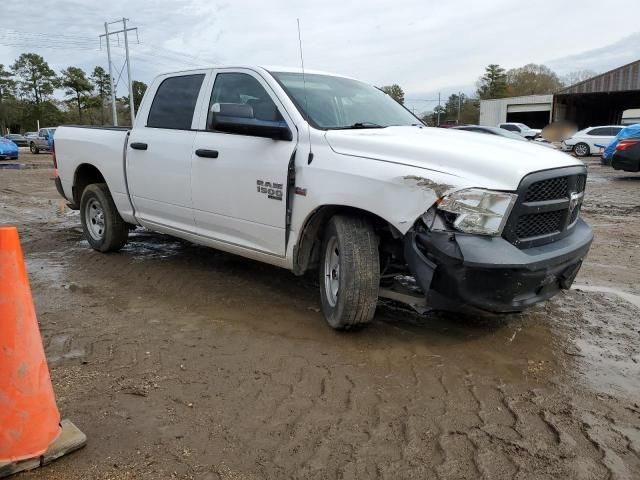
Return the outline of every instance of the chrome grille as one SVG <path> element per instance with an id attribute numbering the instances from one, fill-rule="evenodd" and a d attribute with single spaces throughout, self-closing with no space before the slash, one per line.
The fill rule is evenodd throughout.
<path id="1" fill-rule="evenodd" d="M 523 179 L 518 190 L 518 200 L 512 211 L 504 231 L 503 236 L 512 243 L 520 248 L 527 248 L 552 242 L 568 234 L 575 225 L 578 218 L 586 183 L 585 167 L 569 167 L 530 174 Z"/>

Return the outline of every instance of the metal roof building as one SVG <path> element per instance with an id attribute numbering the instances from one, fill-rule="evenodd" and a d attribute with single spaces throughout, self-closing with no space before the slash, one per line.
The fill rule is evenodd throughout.
<path id="1" fill-rule="evenodd" d="M 640 108 L 640 60 L 630 63 L 560 90 L 554 95 L 553 108 L 553 121 L 567 120 L 574 122 L 581 128 L 597 125 L 620 124 L 624 110 Z"/>

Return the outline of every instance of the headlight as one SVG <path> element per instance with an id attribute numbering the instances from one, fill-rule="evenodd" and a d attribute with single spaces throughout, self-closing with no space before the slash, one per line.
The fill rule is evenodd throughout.
<path id="1" fill-rule="evenodd" d="M 513 205 L 517 198 L 515 194 L 479 189 L 465 189 L 445 196 L 438 205 L 438 210 L 454 214 L 455 218 L 452 223 L 454 228 L 462 232 L 476 234 L 497 236 L 501 235 L 503 229 Z"/>

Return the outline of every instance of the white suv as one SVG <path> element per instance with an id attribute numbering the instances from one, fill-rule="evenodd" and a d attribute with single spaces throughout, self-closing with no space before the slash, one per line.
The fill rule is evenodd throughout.
<path id="1" fill-rule="evenodd" d="M 607 145 L 612 142 L 615 137 L 623 127 L 618 125 L 603 126 L 590 127 L 577 132 L 572 136 L 562 141 L 561 146 L 562 150 L 567 151 L 573 151 L 577 156 L 582 157 L 594 154 L 601 153 L 602 148 L 595 145 Z"/>
<path id="2" fill-rule="evenodd" d="M 540 135 L 541 131 L 540 129 L 534 129 L 522 123 L 502 123 L 497 126 L 505 130 L 510 131 L 530 140 L 535 138 Z"/>

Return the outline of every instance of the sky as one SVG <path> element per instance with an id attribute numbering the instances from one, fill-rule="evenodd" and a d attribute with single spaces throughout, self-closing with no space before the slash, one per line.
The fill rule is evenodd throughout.
<path id="1" fill-rule="evenodd" d="M 538 0 L 534 2 L 515 2 L 511 0 L 393 0 L 326 0 L 319 2 L 284 0 L 171 0 L 28 0 L 24 2 L 4 2 L 0 8 L 0 64 L 11 65 L 20 53 L 28 51 L 42 55 L 56 72 L 71 65 L 79 66 L 89 72 L 98 64 L 107 69 L 107 57 L 103 41 L 101 49 L 98 37 L 104 30 L 104 22 L 127 17 L 130 26 L 138 27 L 138 44 L 134 33 L 131 48 L 131 63 L 133 78 L 148 83 L 159 73 L 218 64 L 301 65 L 296 18 L 300 19 L 305 67 L 347 75 L 378 86 L 397 83 L 405 90 L 406 105 L 419 112 L 433 109 L 440 91 L 444 100 L 449 94 L 461 91 L 471 95 L 486 65 L 495 62 L 508 69 L 531 63 L 544 63 L 561 75 L 578 70 L 605 71 L 640 58 L 640 25 L 636 22 L 625 22 L 614 18 L 640 18 L 640 2 L 636 0 L 618 0 L 613 12 L 606 12 L 606 3 L 601 0 Z M 124 60 L 122 36 L 113 48 L 115 75 L 117 79 Z M 28 2 L 37 4 L 37 22 L 30 21 Z M 126 94 L 126 75 L 124 71 L 118 85 L 118 95 Z M 117 23 L 109 28 L 122 28 Z"/>

